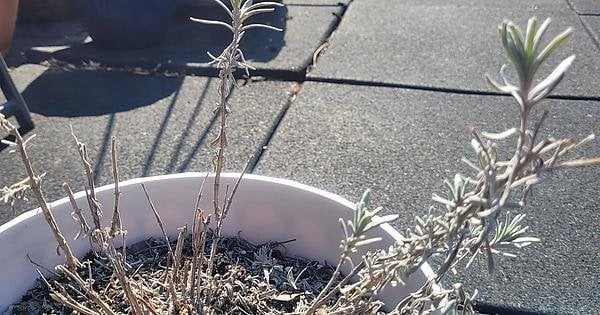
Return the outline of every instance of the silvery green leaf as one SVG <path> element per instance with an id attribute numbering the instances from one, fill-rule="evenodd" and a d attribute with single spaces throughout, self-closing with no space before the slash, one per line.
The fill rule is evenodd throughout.
<path id="1" fill-rule="evenodd" d="M 565 73 L 571 65 L 575 58 L 575 56 L 573 55 L 564 60 L 554 69 L 550 75 L 549 75 L 536 86 L 530 93 L 529 98 L 533 100 L 539 101 L 553 91 L 555 87 L 559 84 L 563 77 Z"/>
<path id="2" fill-rule="evenodd" d="M 473 169 L 478 172 L 482 171 L 481 170 L 481 168 L 480 168 L 474 164 L 474 163 L 469 160 L 465 158 L 461 158 L 461 161 L 466 164 Z"/>
<path id="3" fill-rule="evenodd" d="M 559 166 L 564 167 L 581 167 L 594 166 L 600 165 L 600 158 L 591 158 L 589 159 L 579 159 L 568 161 L 563 162 L 559 164 Z"/>
<path id="4" fill-rule="evenodd" d="M 511 258 L 515 258 L 518 256 L 509 252 L 499 252 L 501 255 L 507 257 Z"/>
<path id="5" fill-rule="evenodd" d="M 369 212 L 370 215 L 373 216 L 377 215 L 379 212 L 383 210 L 383 207 L 378 207 L 374 210 Z"/>
<path id="6" fill-rule="evenodd" d="M 468 203 L 472 203 L 477 206 L 486 206 L 489 202 L 490 201 L 486 198 L 482 198 L 478 196 L 471 196 L 465 201 Z"/>
<path id="7" fill-rule="evenodd" d="M 419 216 L 415 216 L 415 221 L 417 221 L 418 225 L 422 227 L 425 227 L 427 225 L 425 221 Z"/>
<path id="8" fill-rule="evenodd" d="M 341 218 L 340 217 L 339 222 L 341 225 L 342 229 L 344 233 L 345 238 L 346 240 L 349 236 L 348 230 L 346 224 L 345 224 L 343 219 Z"/>
<path id="9" fill-rule="evenodd" d="M 2 139 L 1 138 L 0 143 L 10 146 L 16 146 L 16 143 L 8 140 Z"/>
<path id="10" fill-rule="evenodd" d="M 488 209 L 481 211 L 478 212 L 477 215 L 478 218 L 483 218 L 487 217 L 496 212 L 497 208 L 493 207 L 495 208 Z"/>
<path id="11" fill-rule="evenodd" d="M 499 31 L 503 47 L 505 51 L 507 56 L 512 64 L 516 65 L 518 62 L 515 55 L 515 47 L 510 38 L 507 27 L 509 22 L 505 21 L 499 26 Z"/>
<path id="12" fill-rule="evenodd" d="M 382 225 L 380 224 L 388 223 L 394 221 L 398 219 L 399 215 L 395 214 L 391 215 L 388 215 L 380 217 L 374 217 L 369 223 L 365 225 L 362 231 L 365 232 L 373 228 Z"/>
<path id="13" fill-rule="evenodd" d="M 595 139 L 595 134 L 590 134 L 573 146 L 573 148 L 577 148 L 582 146 L 587 143 Z"/>
<path id="14" fill-rule="evenodd" d="M 363 246 L 374 243 L 381 241 L 381 238 L 379 237 L 375 238 L 372 238 L 358 241 L 354 244 L 356 248 L 357 247 Z"/>
<path id="15" fill-rule="evenodd" d="M 390 214 L 392 215 L 379 216 L 375 218 L 375 221 L 378 222 L 379 225 L 384 223 L 388 223 L 396 220 L 400 217 L 399 216 L 398 214 Z"/>
<path id="16" fill-rule="evenodd" d="M 534 41 L 534 45 L 533 49 L 534 53 L 537 49 L 541 40 L 551 21 L 551 20 L 552 19 L 549 18 L 545 19 L 541 26 L 538 28 L 533 41 Z"/>
<path id="17" fill-rule="evenodd" d="M 190 20 L 194 22 L 210 25 L 219 25 L 227 28 L 233 32 L 233 27 L 225 22 L 213 20 L 200 19 L 198 18 L 190 17 Z"/>
<path id="18" fill-rule="evenodd" d="M 499 133 L 495 133 L 481 132 L 482 135 L 487 138 L 493 140 L 500 140 L 505 139 L 513 135 L 517 134 L 518 130 L 517 128 L 511 128 Z"/>
<path id="19" fill-rule="evenodd" d="M 245 12 L 243 15 L 242 21 L 244 21 L 253 16 L 264 13 L 269 13 L 274 12 L 274 8 L 266 8 L 262 9 L 257 9 L 250 11 Z"/>
<path id="20" fill-rule="evenodd" d="M 477 154 L 481 153 L 483 150 L 480 144 L 476 139 L 472 139 L 470 142 L 472 147 Z"/>
<path id="21" fill-rule="evenodd" d="M 242 29 L 242 31 L 246 31 L 253 28 L 263 28 L 280 32 L 283 31 L 282 29 L 272 26 L 264 24 L 251 24 L 244 26 Z"/>
<path id="22" fill-rule="evenodd" d="M 522 178 L 518 180 L 513 182 L 510 187 L 513 188 L 515 188 L 521 185 L 526 184 L 530 181 L 535 179 L 538 178 L 539 175 L 534 173 L 534 174 L 529 175 Z"/>
<path id="23" fill-rule="evenodd" d="M 512 24 L 512 23 L 508 25 L 509 33 L 508 31 L 509 41 L 509 48 L 512 55 L 512 60 L 516 70 L 521 82 L 523 82 L 530 79 L 530 75 L 527 70 L 528 70 L 528 57 L 525 53 L 523 43 L 523 38 L 520 31 L 517 26 Z"/>
<path id="24" fill-rule="evenodd" d="M 538 21 L 536 17 L 533 17 L 528 20 L 528 23 L 526 33 L 526 44 L 525 42 L 526 49 L 528 54 L 531 55 L 535 52 L 534 49 L 534 40 L 537 30 Z"/>
<path id="25" fill-rule="evenodd" d="M 445 199 L 434 193 L 433 195 L 432 193 L 432 200 L 448 206 L 452 207 L 456 206 L 455 205 L 452 201 Z"/>
<path id="26" fill-rule="evenodd" d="M 277 2 L 259 2 L 257 3 L 252 5 L 243 10 L 245 12 L 247 12 L 255 10 L 260 8 L 271 7 L 275 7 L 275 6 L 279 7 L 283 7 L 285 5 L 284 4 Z"/>
<path id="27" fill-rule="evenodd" d="M 528 243 L 541 242 L 541 239 L 534 237 L 520 237 L 511 241 L 511 242 L 516 243 Z"/>
<path id="28" fill-rule="evenodd" d="M 246 0 L 243 4 L 241 8 L 241 10 L 246 10 L 251 6 L 253 5 L 253 0 Z"/>
<path id="29" fill-rule="evenodd" d="M 365 207 L 369 205 L 371 201 L 371 189 L 367 189 L 363 194 L 359 203 L 363 204 Z"/>
<path id="30" fill-rule="evenodd" d="M 241 6 L 243 0 L 230 0 L 230 3 L 234 9 L 239 9 Z"/>
<path id="31" fill-rule="evenodd" d="M 567 41 L 573 32 L 573 28 L 567 28 L 567 29 L 555 37 L 542 51 L 536 58 L 535 63 L 539 65 L 545 61 L 550 55 Z"/>

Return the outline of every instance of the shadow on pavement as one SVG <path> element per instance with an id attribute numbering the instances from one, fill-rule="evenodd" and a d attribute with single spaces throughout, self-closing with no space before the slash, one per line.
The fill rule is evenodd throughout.
<path id="1" fill-rule="evenodd" d="M 180 7 L 176 20 L 170 27 L 164 41 L 158 46 L 136 50 L 109 50 L 100 48 L 87 38 L 87 34 L 76 21 L 44 25 L 28 24 L 19 25 L 15 37 L 15 44 L 9 57 L 9 63 L 13 66 L 26 62 L 37 62 L 52 58 L 76 64 L 92 61 L 111 66 L 135 66 L 147 68 L 162 68 L 168 70 L 182 70 L 192 67 L 204 68 L 206 72 L 217 73 L 208 64 L 211 60 L 206 52 L 217 54 L 226 47 L 231 39 L 230 31 L 221 26 L 200 24 L 189 20 L 190 16 L 205 19 L 228 21 L 227 16 L 219 7 Z M 247 23 L 261 23 L 280 28 L 282 33 L 264 29 L 254 29 L 243 38 L 242 45 L 246 59 L 255 62 L 268 62 L 277 56 L 285 45 L 284 37 L 288 15 L 287 7 L 277 7 L 275 12 L 252 17 Z"/>
<path id="2" fill-rule="evenodd" d="M 34 55 L 39 55 L 37 59 L 45 59 L 44 56 L 47 56 L 54 52 L 73 46 L 81 45 L 90 41 L 87 33 L 80 25 L 78 21 L 66 21 L 68 22 L 46 23 L 19 23 L 16 28 L 12 45 L 11 50 L 6 59 L 7 64 L 11 67 L 15 67 L 28 62 L 28 58 Z"/>
<path id="3" fill-rule="evenodd" d="M 132 75 L 131 73 L 114 71 L 77 71 L 71 72 L 59 70 L 49 69 L 37 78 L 22 91 L 23 96 L 30 108 L 31 112 L 47 116 L 73 117 L 86 116 L 96 116 L 131 110 L 140 107 L 150 105 L 161 99 L 168 97 L 180 88 L 183 78 L 168 78 L 154 75 L 146 76 Z"/>

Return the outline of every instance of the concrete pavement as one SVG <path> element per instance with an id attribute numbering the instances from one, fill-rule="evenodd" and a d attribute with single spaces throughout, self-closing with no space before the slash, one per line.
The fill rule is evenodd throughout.
<path id="1" fill-rule="evenodd" d="M 483 80 L 483 74 L 495 74 L 504 61 L 496 27 L 505 18 L 523 24 L 531 15 L 553 18 L 550 35 L 572 25 L 577 32 L 557 57 L 577 54 L 576 62 L 553 98 L 538 106 L 552 110 L 543 133 L 579 137 L 600 132 L 600 26 L 598 1 L 584 0 L 423 1 L 355 0 L 291 0 L 266 22 L 286 29 L 283 33 L 259 32 L 247 37 L 243 44 L 248 59 L 258 70 L 231 95 L 229 170 L 240 170 L 251 154 L 257 154 L 251 168 L 254 173 L 293 179 L 356 200 L 365 188 L 374 189 L 374 202 L 390 213 L 401 213 L 398 228 L 411 223 L 413 216 L 427 210 L 432 192 L 441 190 L 441 181 L 464 169 L 459 159 L 469 154 L 467 127 L 474 126 L 494 132 L 515 124 L 515 106 L 511 98 L 491 93 Z M 31 149 L 36 168 L 49 172 L 43 185 L 51 200 L 62 197 L 60 185 L 64 180 L 81 190 L 82 177 L 69 136 L 68 124 L 91 149 L 99 184 L 110 184 L 108 146 L 111 135 L 119 137 L 122 179 L 186 171 L 204 171 L 210 168 L 211 150 L 206 147 L 215 130 L 213 109 L 216 101 L 215 71 L 207 65 L 206 51 L 217 52 L 226 41 L 226 36 L 213 27 L 180 21 L 169 30 L 170 37 L 159 47 L 132 52 L 103 51 L 95 47 L 76 23 L 64 23 L 42 28 L 35 25 L 19 25 L 15 46 L 9 60 L 13 66 L 11 73 L 32 110 L 38 136 Z M 542 238 L 542 244 L 523 250 L 517 258 L 500 260 L 497 274 L 488 276 L 481 261 L 451 280 L 462 280 L 469 289 L 480 289 L 478 302 L 482 310 L 504 314 L 599 314 L 600 238 L 596 222 L 600 222 L 599 168 L 556 174 L 552 182 L 537 190 L 527 211 L 532 234 Z M 23 177 L 17 162 L 5 150 L 0 152 L 2 186 Z M 8 207 L 0 204 L 0 223 L 15 216 Z M 581 154 L 600 156 L 598 142 L 590 144 Z M 32 208 L 30 204 L 19 207 L 18 211 Z"/>

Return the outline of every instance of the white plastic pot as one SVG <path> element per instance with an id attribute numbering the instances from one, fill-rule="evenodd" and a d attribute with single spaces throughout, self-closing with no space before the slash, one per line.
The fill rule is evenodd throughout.
<path id="1" fill-rule="evenodd" d="M 342 234 L 338 218 L 350 218 L 354 204 L 338 196 L 292 181 L 245 174 L 232 205 L 230 215 L 224 227 L 224 234 L 235 235 L 239 232 L 242 237 L 254 243 L 295 239 L 297 241 L 286 244 L 287 255 L 306 257 L 335 264 L 339 256 L 339 241 Z M 128 245 L 153 237 L 161 237 L 161 233 L 140 184 L 145 184 L 170 236 L 176 236 L 178 228 L 186 224 L 190 225 L 198 190 L 205 175 L 201 173 L 185 173 L 129 180 L 120 184 L 121 193 L 120 208 L 124 227 L 128 232 L 127 237 Z M 12 303 L 18 301 L 23 294 L 34 285 L 37 275 L 35 266 L 28 261 L 27 254 L 37 263 L 49 268 L 64 262 L 64 257 L 57 255 L 55 240 L 51 234 L 40 210 L 36 209 L 22 214 L 0 227 L 0 314 Z M 52 209 L 61 229 L 70 242 L 71 248 L 78 257 L 82 257 L 91 250 L 87 239 L 73 240 L 78 230 L 78 225 L 71 217 L 71 207 L 67 198 L 51 203 Z M 426 264 L 412 276 L 406 287 L 387 288 L 379 297 L 390 305 L 421 285 L 433 273 Z M 103 219 L 107 225 L 112 213 L 113 201 L 113 185 L 97 188 L 97 195 L 105 211 Z M 384 239 L 377 246 L 386 248 L 400 236 L 392 227 L 386 224 L 374 231 L 373 236 L 379 236 Z M 212 208 L 212 182 L 210 177 L 206 184 L 201 206 L 209 212 Z M 233 185 L 239 174 L 223 174 L 222 186 Z M 84 191 L 75 195 L 79 205 L 87 213 L 87 203 Z"/>

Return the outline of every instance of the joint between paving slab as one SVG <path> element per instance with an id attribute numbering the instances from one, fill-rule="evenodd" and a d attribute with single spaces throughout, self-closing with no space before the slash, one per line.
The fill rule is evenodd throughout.
<path id="1" fill-rule="evenodd" d="M 262 76 L 270 80 L 304 82 L 306 74 L 315 62 L 319 52 L 323 50 L 324 46 L 330 39 L 332 34 L 338 27 L 346 11 L 352 0 L 347 3 L 339 2 L 336 4 L 289 4 L 289 6 L 307 6 L 340 7 L 339 12 L 333 12 L 337 19 L 333 19 L 326 31 L 322 35 L 319 47 L 298 67 L 293 67 L 290 69 L 274 69 L 256 67 L 258 68 L 252 72 L 252 76 Z M 117 70 L 140 69 L 144 72 L 163 73 L 174 73 L 180 76 L 189 75 L 193 76 L 218 77 L 218 69 L 206 64 L 173 64 L 169 63 L 159 64 L 150 63 L 153 61 L 147 61 L 125 62 L 113 60 L 99 64 L 106 70 Z M 50 53 L 33 50 L 29 50 L 25 52 L 25 63 L 40 64 L 54 59 L 55 60 L 73 65 L 74 70 L 85 66 L 91 62 L 75 54 L 63 53 Z"/>
<path id="2" fill-rule="evenodd" d="M 491 91 L 481 91 L 439 87 L 415 85 L 398 83 L 390 83 L 384 82 L 349 79 L 342 79 L 319 77 L 307 77 L 306 82 L 315 82 L 350 85 L 361 86 L 379 87 L 400 88 L 405 89 L 454 94 L 492 96 L 510 96 L 509 94 Z M 548 99 L 574 100 L 589 101 L 600 101 L 600 96 L 587 96 L 565 95 L 549 95 Z"/>
<path id="3" fill-rule="evenodd" d="M 591 28 L 587 24 L 581 17 L 582 16 L 600 16 L 600 14 L 596 15 L 579 15 L 578 17 L 583 27 L 589 36 L 591 37 L 592 41 L 598 49 L 599 51 L 600 49 L 600 38 L 597 38 L 594 34 Z"/>
<path id="4" fill-rule="evenodd" d="M 267 149 L 278 128 L 280 125 L 292 104 L 296 99 L 302 87 L 302 83 L 294 83 L 291 87 L 287 101 L 274 120 L 266 135 L 254 153 L 250 161 L 248 168 L 248 173 L 253 173 L 257 166 L 262 156 Z"/>
<path id="5" fill-rule="evenodd" d="M 586 13 L 579 14 L 572 4 L 570 0 L 565 0 L 565 1 L 570 9 L 576 14 L 580 22 L 587 33 L 591 38 L 596 47 L 600 50 L 600 44 L 599 40 L 595 37 L 591 29 L 584 21 L 581 17 L 584 16 L 600 16 L 600 14 Z"/>
<path id="6" fill-rule="evenodd" d="M 313 70 L 317 63 L 320 56 L 326 49 L 335 32 L 341 23 L 346 12 L 353 1 L 351 0 L 346 4 L 339 2 L 336 6 L 342 7 L 341 11 L 326 33 L 321 44 L 313 53 L 312 58 L 308 61 L 308 65 L 304 68 L 297 78 L 294 71 L 293 76 L 291 71 L 284 71 L 279 73 L 279 78 L 285 81 L 295 81 L 290 90 L 288 100 L 273 122 L 273 123 L 267 134 L 255 152 L 249 166 L 248 171 L 250 173 L 254 172 L 255 169 L 268 146 L 289 109 L 301 91 L 303 83 L 306 82 L 308 74 Z M 267 80 L 274 80 L 273 76 L 264 75 Z M 256 69 L 254 72 L 255 75 L 259 73 Z"/>
<path id="7" fill-rule="evenodd" d="M 354 0 L 350 0 L 347 4 L 341 3 L 337 4 L 343 8 L 337 17 L 339 18 L 331 25 L 329 30 L 324 37 L 323 41 L 319 47 L 315 51 L 312 56 L 312 60 L 310 60 L 308 65 L 304 71 L 305 73 L 304 77 L 306 78 L 311 71 L 314 70 L 319 60 L 322 55 L 327 49 L 331 41 L 334 36 L 336 31 L 341 23 L 349 7 Z"/>

